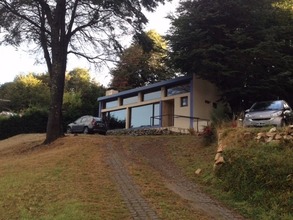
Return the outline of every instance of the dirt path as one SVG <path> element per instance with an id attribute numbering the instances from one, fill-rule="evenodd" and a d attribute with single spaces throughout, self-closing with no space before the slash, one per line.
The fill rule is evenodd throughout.
<path id="1" fill-rule="evenodd" d="M 133 181 L 125 165 L 126 161 L 134 161 L 138 158 L 143 158 L 146 163 L 154 169 L 159 172 L 164 179 L 164 182 L 167 187 L 182 198 L 188 201 L 191 207 L 197 211 L 206 213 L 209 219 L 225 220 L 244 219 L 243 217 L 225 207 L 201 191 L 199 187 L 184 176 L 180 170 L 168 157 L 164 148 L 155 143 L 144 145 L 140 143 L 134 143 L 129 146 L 126 153 L 125 150 L 119 143 L 115 142 L 108 143 L 109 159 L 110 164 L 114 171 L 114 176 L 115 180 L 119 186 L 124 199 L 134 219 L 158 219 L 156 214 L 142 197 L 139 192 L 139 188 Z"/>

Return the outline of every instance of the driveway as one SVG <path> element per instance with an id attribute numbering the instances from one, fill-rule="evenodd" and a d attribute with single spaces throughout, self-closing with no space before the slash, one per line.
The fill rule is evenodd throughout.
<path id="1" fill-rule="evenodd" d="M 142 196 L 140 188 L 134 181 L 134 179 L 128 169 L 129 163 L 138 163 L 139 161 L 143 161 L 163 178 L 163 184 L 175 194 L 188 202 L 188 208 L 192 209 L 201 214 L 201 219 L 213 219 L 222 220 L 245 219 L 237 213 L 229 209 L 203 192 L 198 185 L 188 179 L 183 173 L 168 156 L 165 148 L 155 142 L 146 144 L 138 141 L 134 141 L 127 144 L 126 148 L 122 142 L 123 137 L 111 137 L 108 142 L 107 149 L 108 156 L 107 160 L 113 171 L 113 178 L 114 178 L 126 204 L 132 215 L 133 219 L 159 219 L 157 212 L 152 208 L 153 206 Z"/>

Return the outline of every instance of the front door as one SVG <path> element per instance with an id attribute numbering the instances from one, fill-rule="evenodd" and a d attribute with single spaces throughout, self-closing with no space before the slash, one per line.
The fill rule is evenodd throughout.
<path id="1" fill-rule="evenodd" d="M 167 127 L 174 126 L 174 101 L 173 99 L 171 100 L 163 101 L 162 106 L 162 127 Z"/>

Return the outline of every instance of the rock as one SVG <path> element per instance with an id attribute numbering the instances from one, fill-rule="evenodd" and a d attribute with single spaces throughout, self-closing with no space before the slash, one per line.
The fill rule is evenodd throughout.
<path id="1" fill-rule="evenodd" d="M 293 132 L 293 125 L 289 125 L 286 129 L 286 134 L 290 135 L 291 134 L 292 136 Z"/>
<path id="2" fill-rule="evenodd" d="M 270 129 L 269 132 L 270 133 L 276 132 L 277 131 L 276 127 L 274 127 Z"/>
<path id="3" fill-rule="evenodd" d="M 285 135 L 284 134 L 283 139 L 288 140 L 292 140 L 293 138 L 291 135 Z"/>
<path id="4" fill-rule="evenodd" d="M 220 142 L 219 140 L 218 145 L 217 153 L 219 153 L 223 152 L 223 151 L 226 146 L 225 146 L 221 140 Z"/>
<path id="5" fill-rule="evenodd" d="M 216 165 L 223 164 L 225 162 L 223 156 L 220 156 L 216 162 L 215 163 Z"/>
<path id="6" fill-rule="evenodd" d="M 273 141 L 273 137 L 269 137 L 264 141 L 267 143 L 269 143 Z"/>
<path id="7" fill-rule="evenodd" d="M 272 137 L 273 139 L 276 134 L 275 132 L 267 132 L 266 135 L 268 137 Z"/>
<path id="8" fill-rule="evenodd" d="M 276 134 L 274 138 L 276 140 L 281 140 L 282 138 L 282 136 L 280 134 Z"/>
<path id="9" fill-rule="evenodd" d="M 266 135 L 265 133 L 258 133 L 256 139 L 256 140 L 260 141 L 265 139 Z"/>
<path id="10" fill-rule="evenodd" d="M 202 170 L 202 168 L 201 170 L 200 168 L 196 170 L 195 173 L 196 175 L 200 175 L 200 174 Z"/>
<path id="11" fill-rule="evenodd" d="M 218 144 L 217 153 L 219 153 L 223 152 L 224 148 L 224 145 L 222 144 Z"/>
<path id="12" fill-rule="evenodd" d="M 219 152 L 215 155 L 215 159 L 214 160 L 216 161 L 220 158 L 222 154 Z"/>

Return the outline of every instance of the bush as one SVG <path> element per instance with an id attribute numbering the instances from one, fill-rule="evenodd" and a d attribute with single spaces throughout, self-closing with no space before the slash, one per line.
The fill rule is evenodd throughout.
<path id="1" fill-rule="evenodd" d="M 20 115 L 14 116 L 7 118 L 1 118 L 0 121 L 0 140 L 3 139 L 19 134 L 24 133 L 42 133 L 46 132 L 46 126 L 48 118 L 48 113 L 46 110 L 37 108 L 29 108 L 21 117 Z"/>
<path id="2" fill-rule="evenodd" d="M 217 108 L 214 108 L 212 112 L 211 113 L 211 122 L 212 126 L 216 127 L 220 127 L 224 124 L 225 124 L 230 121 L 231 121 L 232 117 L 231 116 L 232 114 L 228 106 L 223 104 L 219 104 Z"/>
<path id="3" fill-rule="evenodd" d="M 216 130 L 214 126 L 205 126 L 201 134 L 203 138 L 204 144 L 207 145 L 208 145 L 216 141 Z"/>

